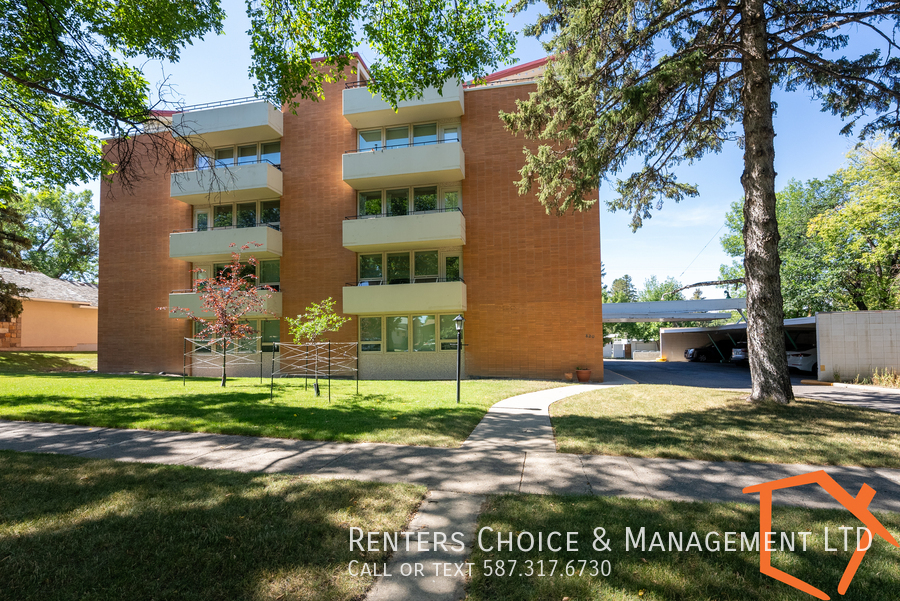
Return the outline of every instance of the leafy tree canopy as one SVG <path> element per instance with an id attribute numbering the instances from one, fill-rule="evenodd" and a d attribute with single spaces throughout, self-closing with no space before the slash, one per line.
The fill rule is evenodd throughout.
<path id="1" fill-rule="evenodd" d="M 811 219 L 808 232 L 820 241 L 823 251 L 823 262 L 831 276 L 831 284 L 840 287 L 856 308 L 878 310 L 900 308 L 900 192 L 900 151 L 889 144 L 883 143 L 870 147 L 861 147 L 848 154 L 849 165 L 838 173 L 847 187 L 847 193 L 836 206 L 830 207 Z"/>
<path id="2" fill-rule="evenodd" d="M 7 184 L 44 188 L 63 187 L 77 181 L 87 181 L 110 171 L 112 166 L 103 162 L 100 142 L 91 129 L 122 137 L 139 131 L 151 114 L 150 86 L 139 68 L 129 65 L 127 61 L 138 57 L 176 61 L 185 45 L 209 32 L 221 32 L 224 15 L 218 0 L 98 0 L 87 2 L 72 0 L 0 0 L 0 121 L 0 178 Z"/>
<path id="3" fill-rule="evenodd" d="M 505 3 L 486 0 L 400 0 L 388 3 L 369 0 L 248 0 L 254 58 L 250 73 L 257 79 L 256 92 L 279 105 L 287 103 L 296 107 L 296 98 L 315 99 L 321 97 L 323 83 L 337 79 L 350 62 L 353 49 L 365 41 L 380 57 L 369 67 L 372 80 L 367 87 L 395 106 L 402 100 L 419 96 L 426 86 L 440 87 L 449 80 L 463 81 L 470 76 L 480 76 L 508 60 L 515 48 L 515 36 L 504 27 Z M 316 64 L 311 60 L 318 56 L 330 57 L 327 62 Z"/>
<path id="4" fill-rule="evenodd" d="M 31 268 L 54 278 L 62 278 L 88 282 L 96 282 L 98 271 L 99 238 L 98 231 L 99 216 L 93 205 L 91 191 L 68 192 L 58 188 L 24 193 L 16 204 L 19 211 L 24 217 L 24 235 L 31 240 L 31 249 L 24 253 L 24 258 Z"/>
<path id="5" fill-rule="evenodd" d="M 777 196 L 777 216 L 780 236 L 779 249 L 786 317 L 801 317 L 821 311 L 900 309 L 898 278 L 900 274 L 900 183 L 900 153 L 888 143 L 882 141 L 850 152 L 846 166 L 824 180 L 813 179 L 803 183 L 792 179 Z M 721 278 L 743 278 L 743 218 L 741 203 L 734 203 L 726 216 L 726 225 L 729 231 L 721 240 L 724 251 L 738 260 L 720 267 Z M 736 294 L 743 294 L 743 286 L 729 288 Z"/>

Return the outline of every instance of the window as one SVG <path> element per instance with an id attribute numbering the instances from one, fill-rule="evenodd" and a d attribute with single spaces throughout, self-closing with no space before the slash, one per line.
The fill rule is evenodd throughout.
<path id="1" fill-rule="evenodd" d="M 359 260 L 359 278 L 362 285 L 376 285 L 382 283 L 383 275 L 383 254 L 375 254 L 373 255 L 360 255 Z"/>
<path id="2" fill-rule="evenodd" d="M 386 133 L 386 137 L 385 148 L 392 148 L 405 147 L 409 145 L 409 127 L 407 126 L 399 127 L 387 128 Z"/>
<path id="3" fill-rule="evenodd" d="M 446 314 L 444 315 L 404 315 L 368 316 L 359 318 L 359 336 L 360 352 L 375 353 L 381 352 L 390 353 L 456 351 L 456 332 L 454 320 L 457 314 Z"/>
<path id="4" fill-rule="evenodd" d="M 413 211 L 418 212 L 433 211 L 437 209 L 437 189 L 436 185 L 431 187 L 417 188 L 414 189 L 414 204 Z"/>
<path id="5" fill-rule="evenodd" d="M 207 231 L 209 226 L 209 210 L 203 210 L 195 212 L 195 231 Z"/>
<path id="6" fill-rule="evenodd" d="M 213 227 L 231 227 L 233 224 L 233 205 L 219 205 L 214 207 Z"/>
<path id="7" fill-rule="evenodd" d="M 233 165 L 234 159 L 234 150 L 233 146 L 228 148 L 222 148 L 215 150 L 215 167 L 227 167 Z"/>
<path id="8" fill-rule="evenodd" d="M 280 152 L 280 141 L 258 143 L 214 149 L 214 160 L 199 153 L 196 156 L 196 169 L 208 169 L 212 162 L 215 167 L 227 167 L 254 164 L 261 162 L 268 162 L 280 168 L 281 157 Z"/>
<path id="9" fill-rule="evenodd" d="M 280 260 L 276 259 L 277 260 L 264 260 L 259 262 L 259 272 L 258 285 L 267 285 L 278 291 L 280 290 Z"/>
<path id="10" fill-rule="evenodd" d="M 460 208 L 460 193 L 459 189 L 446 189 L 442 191 L 443 210 L 456 210 Z"/>
<path id="11" fill-rule="evenodd" d="M 253 331 L 247 335 L 247 336 L 236 341 L 236 352 L 241 353 L 257 353 L 257 337 L 259 330 L 258 320 L 243 320 L 239 323 L 250 325 Z"/>
<path id="12" fill-rule="evenodd" d="M 428 212 L 442 209 L 447 210 L 459 209 L 461 205 L 461 192 L 458 184 L 453 184 L 447 187 L 437 186 L 417 187 L 413 189 L 407 188 L 368 191 L 358 193 L 358 217 L 375 216 L 405 216 L 412 212 Z M 409 205 L 412 197 L 412 206 Z"/>
<path id="13" fill-rule="evenodd" d="M 260 161 L 267 162 L 280 167 L 281 159 L 280 141 L 261 144 L 261 150 Z"/>
<path id="14" fill-rule="evenodd" d="M 382 214 L 382 191 L 373 191 L 371 192 L 359 192 L 359 216 L 365 216 L 378 215 Z"/>
<path id="15" fill-rule="evenodd" d="M 254 227 L 257 225 L 257 207 L 256 202 L 252 202 L 248 203 L 242 203 L 237 205 L 237 217 L 236 226 L 239 228 Z"/>
<path id="16" fill-rule="evenodd" d="M 253 164 L 257 162 L 257 144 L 242 146 L 238 147 L 238 156 L 237 163 L 238 165 Z"/>
<path id="17" fill-rule="evenodd" d="M 359 317 L 360 329 L 360 352 L 380 352 L 382 349 L 382 317 Z"/>
<path id="18" fill-rule="evenodd" d="M 437 123 L 418 124 L 398 126 L 358 131 L 358 151 L 377 150 L 381 148 L 388 149 L 437 144 L 439 140 L 439 131 Z M 459 123 L 442 126 L 440 131 L 441 139 L 445 141 L 459 141 Z"/>
<path id="19" fill-rule="evenodd" d="M 264 224 L 275 225 L 280 225 L 280 200 L 275 200 L 273 201 L 264 201 L 260 203 L 260 213 L 261 215 L 260 222 Z"/>
<path id="20" fill-rule="evenodd" d="M 198 152 L 195 155 L 195 169 L 200 170 L 209 169 L 212 165 L 212 159 L 208 156 L 205 155 Z"/>
<path id="21" fill-rule="evenodd" d="M 280 342 L 280 322 L 277 320 L 265 320 L 261 322 L 261 328 L 260 332 L 261 336 L 261 352 L 273 352 L 275 349 L 275 343 Z"/>
<path id="22" fill-rule="evenodd" d="M 402 284 L 410 282 L 410 252 L 404 252 L 402 253 L 389 253 L 386 255 L 387 263 L 387 284 Z"/>
<path id="23" fill-rule="evenodd" d="M 462 279 L 461 266 L 461 259 L 460 255 L 446 255 L 444 258 L 444 275 L 445 281 L 459 281 Z"/>
<path id="24" fill-rule="evenodd" d="M 454 321 L 456 315 L 441 315 L 440 318 L 439 328 L 440 334 L 440 350 L 455 351 L 457 348 L 457 334 Z"/>
<path id="25" fill-rule="evenodd" d="M 194 338 L 198 338 L 202 340 L 210 340 L 209 336 L 200 337 L 200 334 L 207 326 L 206 322 L 199 322 L 195 321 L 193 324 L 193 330 Z M 212 353 L 212 345 L 199 345 L 195 342 L 194 351 L 198 353 Z"/>
<path id="26" fill-rule="evenodd" d="M 425 282 L 437 282 L 439 275 L 439 270 L 438 251 L 416 251 L 414 259 L 414 277 L 416 283 Z"/>
<path id="27" fill-rule="evenodd" d="M 403 189 L 393 190 L 389 190 L 386 192 L 387 202 L 387 213 L 391 216 L 401 216 L 409 214 L 409 191 L 408 187 Z"/>
<path id="28" fill-rule="evenodd" d="M 390 316 L 386 318 L 386 352 L 409 352 L 408 316 Z"/>
<path id="29" fill-rule="evenodd" d="M 459 131 L 459 127 L 458 123 L 453 125 L 446 125 L 442 127 L 442 138 L 444 142 L 457 142 L 460 140 Z"/>
<path id="30" fill-rule="evenodd" d="M 359 255 L 359 281 L 361 285 L 424 283 L 434 283 L 443 279 L 447 281 L 461 281 L 461 251 L 452 249 L 448 252 L 435 250 L 395 252 Z"/>
<path id="31" fill-rule="evenodd" d="M 213 264 L 213 272 L 217 278 L 221 273 L 225 277 L 230 277 L 230 264 L 223 263 Z M 241 263 L 241 268 L 240 277 L 246 277 L 251 275 L 256 276 L 256 268 L 252 265 L 248 263 Z"/>
<path id="32" fill-rule="evenodd" d="M 413 125 L 413 145 L 415 146 L 435 144 L 437 143 L 437 127 L 436 123 L 432 123 L 428 124 Z"/>
<path id="33" fill-rule="evenodd" d="M 413 330 L 413 352 L 430 351 L 435 351 L 435 315 L 412 316 Z"/>
<path id="34" fill-rule="evenodd" d="M 359 131 L 358 149 L 359 151 L 370 150 L 377 150 L 381 144 L 382 136 L 382 132 L 380 128 L 375 130 Z"/>

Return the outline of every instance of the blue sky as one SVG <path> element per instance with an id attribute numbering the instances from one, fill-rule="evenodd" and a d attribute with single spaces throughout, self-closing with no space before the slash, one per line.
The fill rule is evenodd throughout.
<path id="1" fill-rule="evenodd" d="M 602 202 L 612 198 L 612 189 L 608 186 L 600 190 L 600 202 L 594 210 L 601 222 L 601 250 L 607 274 L 606 283 L 628 273 L 639 288 L 652 275 L 662 278 L 673 276 L 684 284 L 717 278 L 719 265 L 731 261 L 722 251 L 718 241 L 724 231 L 719 232 L 730 204 L 743 196 L 739 180 L 743 167 L 742 152 L 734 144 L 718 155 L 707 156 L 694 165 L 677 170 L 679 181 L 696 183 L 701 195 L 678 204 L 668 203 L 635 234 L 630 231 L 628 214 L 608 212 Z M 228 15 L 223 36 L 210 36 L 185 48 L 178 64 L 145 63 L 144 71 L 152 86 L 165 78 L 186 105 L 254 95 L 248 73 L 250 62 L 249 38 L 246 33 L 249 28 L 243 1 L 223 0 Z M 775 119 L 777 185 L 780 190 L 791 178 L 802 180 L 827 176 L 839 167 L 856 140 L 838 135 L 843 122 L 829 114 L 822 113 L 805 92 L 777 93 L 778 112 Z M 536 59 L 546 54 L 538 41 L 520 36 L 516 57 L 520 63 Z M 520 31 L 538 12 L 534 9 L 511 20 L 511 28 Z M 705 288 L 706 298 L 722 297 L 719 289 Z M 358 50 L 370 62 L 375 56 L 370 49 L 363 47 Z M 99 194 L 99 182 L 84 186 L 93 190 L 96 199 Z"/>

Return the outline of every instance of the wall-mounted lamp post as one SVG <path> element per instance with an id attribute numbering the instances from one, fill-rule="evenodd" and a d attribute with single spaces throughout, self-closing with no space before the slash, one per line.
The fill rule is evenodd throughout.
<path id="1" fill-rule="evenodd" d="M 460 404 L 460 389 L 461 367 L 461 337 L 463 325 L 465 319 L 462 315 L 458 315 L 453 319 L 457 334 L 457 399 L 457 403 Z"/>

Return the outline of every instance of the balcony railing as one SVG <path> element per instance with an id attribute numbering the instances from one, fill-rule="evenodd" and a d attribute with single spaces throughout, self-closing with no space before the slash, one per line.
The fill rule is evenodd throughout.
<path id="1" fill-rule="evenodd" d="M 251 228 L 256 227 L 267 227 L 280 232 L 280 224 L 264 222 L 255 222 L 257 223 L 232 226 L 209 226 L 205 228 L 195 228 L 176 230 L 172 231 L 173 234 L 182 233 L 202 232 L 223 230 Z"/>
<path id="2" fill-rule="evenodd" d="M 211 158 L 209 158 L 210 163 L 201 165 L 196 165 L 186 169 L 175 170 L 171 173 L 184 173 L 196 171 L 204 171 L 222 168 L 227 169 L 238 168 L 243 166 L 267 163 L 272 166 L 281 171 L 281 163 L 275 163 L 267 159 L 242 160 L 238 163 L 226 164 Z"/>
<path id="3" fill-rule="evenodd" d="M 464 279 L 460 278 L 439 278 L 421 277 L 419 278 L 395 278 L 388 280 L 384 279 L 378 280 L 361 280 L 354 282 L 346 283 L 345 286 L 350 287 L 380 286 L 412 284 L 426 284 L 435 283 L 454 282 L 465 283 Z"/>
<path id="4" fill-rule="evenodd" d="M 212 108 L 252 103 L 261 101 L 262 99 L 255 97 L 242 97 L 244 98 L 239 98 L 205 103 L 187 106 L 182 108 L 179 112 L 188 112 Z"/>
<path id="5" fill-rule="evenodd" d="M 383 146 L 376 146 L 375 148 L 367 149 L 353 149 L 344 151 L 344 154 L 348 154 L 383 152 L 386 150 L 390 150 L 414 147 L 429 146 L 448 143 L 459 143 L 459 139 L 451 139 L 447 140 L 439 140 L 423 142 L 411 142 L 404 144 L 391 144 Z"/>
<path id="6" fill-rule="evenodd" d="M 348 220 L 391 217 L 399 217 L 413 215 L 422 215 L 435 213 L 456 212 L 462 213 L 462 209 L 458 207 L 448 208 L 432 209 L 417 211 L 410 211 L 406 213 L 387 213 L 347 216 L 343 219 Z"/>

